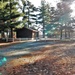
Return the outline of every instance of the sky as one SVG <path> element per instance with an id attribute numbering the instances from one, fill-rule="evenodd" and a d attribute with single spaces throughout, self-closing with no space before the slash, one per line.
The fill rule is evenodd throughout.
<path id="1" fill-rule="evenodd" d="M 41 2 L 41 0 L 28 0 L 37 7 L 40 6 Z M 47 0 L 45 1 L 51 3 L 51 6 L 54 6 L 55 8 L 56 4 L 57 3 L 61 1 L 59 0 Z M 75 16 L 75 2 L 73 2 L 71 6 L 71 7 L 73 11 L 71 14 L 72 17 Z"/>
<path id="2" fill-rule="evenodd" d="M 31 4 L 33 4 L 37 7 L 40 6 L 41 2 L 41 0 L 28 0 L 33 3 Z M 56 3 L 60 1 L 61 0 L 45 0 L 48 2 L 52 4 L 52 6 L 56 6 Z"/>
<path id="3" fill-rule="evenodd" d="M 71 6 L 71 8 L 73 11 L 71 14 L 72 17 L 75 17 L 75 1 L 74 1 Z"/>

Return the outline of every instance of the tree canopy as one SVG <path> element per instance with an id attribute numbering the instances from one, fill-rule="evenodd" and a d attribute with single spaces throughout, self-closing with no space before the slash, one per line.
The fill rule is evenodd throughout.
<path id="1" fill-rule="evenodd" d="M 17 2 L 13 1 L 15 0 L 10 1 L 12 0 L 6 1 L 7 0 L 2 0 L 1 2 L 0 0 L 0 4 L 3 6 L 0 6 L 0 22 L 1 20 L 0 27 L 1 31 L 3 31 L 7 29 L 7 30 L 10 29 L 11 31 L 10 37 L 13 37 L 12 33 L 13 29 L 14 28 L 21 22 L 16 20 L 18 19 L 16 18 L 20 17 L 20 12 L 19 14 L 17 7 L 16 9 Z"/>

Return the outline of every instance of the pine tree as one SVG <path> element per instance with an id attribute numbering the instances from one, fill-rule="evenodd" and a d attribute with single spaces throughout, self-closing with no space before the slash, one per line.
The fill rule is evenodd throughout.
<path id="1" fill-rule="evenodd" d="M 43 28 L 42 27 L 43 31 L 43 38 L 45 38 L 45 29 L 46 25 L 50 24 L 50 19 L 51 21 L 50 17 L 51 13 L 50 15 L 50 4 L 45 1 L 46 0 L 41 0 L 41 5 L 40 9 L 39 7 L 40 11 L 38 19 L 42 19 L 42 21 L 38 21 L 38 23 L 42 24 Z"/>
<path id="2" fill-rule="evenodd" d="M 2 5 L 2 7 L 0 7 L 0 11 L 1 9 L 0 13 L 1 17 L 0 15 L 0 20 L 1 20 L 3 24 L 2 27 L 0 23 L 0 25 L 3 30 L 7 29 L 8 30 L 9 29 L 11 33 L 10 37 L 13 38 L 13 29 L 21 22 L 16 20 L 19 16 L 20 18 L 20 13 L 18 12 L 16 7 L 17 3 L 13 0 L 14 1 L 8 0 L 10 1 L 2 0 L 4 1 L 0 1 L 0 2 Z"/>
<path id="3" fill-rule="evenodd" d="M 65 37 L 66 39 L 68 35 L 67 32 L 69 28 L 69 24 L 68 23 L 71 19 L 70 14 L 72 11 L 69 6 L 71 2 L 69 2 L 70 0 L 66 2 L 66 0 L 61 0 L 63 1 L 57 4 L 58 12 L 59 16 L 58 14 L 59 18 L 59 21 L 57 22 L 61 23 L 60 30 L 61 34 L 60 32 L 60 39 L 62 39 L 62 31 L 65 30 Z M 66 26 L 63 26 L 64 25 Z"/>
<path id="4" fill-rule="evenodd" d="M 21 0 L 20 2 L 23 4 L 18 3 L 18 6 L 21 11 L 21 13 L 25 14 L 24 15 L 22 20 L 24 21 L 24 26 L 30 27 L 31 23 L 32 25 L 32 21 L 29 20 L 34 18 L 30 18 L 35 16 L 32 14 L 32 13 L 37 10 L 31 2 L 27 0 Z"/>

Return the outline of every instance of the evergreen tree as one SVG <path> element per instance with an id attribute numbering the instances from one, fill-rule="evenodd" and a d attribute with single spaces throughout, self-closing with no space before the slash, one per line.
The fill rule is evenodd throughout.
<path id="1" fill-rule="evenodd" d="M 35 10 L 36 12 L 36 9 L 33 4 L 30 4 L 32 3 L 27 0 L 21 0 L 20 2 L 23 4 L 18 3 L 18 6 L 23 14 L 24 14 L 23 19 L 24 23 L 24 27 L 26 24 L 27 28 L 28 26 L 29 28 L 32 23 L 33 22 L 29 20 L 33 19 L 35 18 L 30 18 L 35 16 L 32 14 Z"/>
<path id="2" fill-rule="evenodd" d="M 40 22 L 42 24 L 43 28 L 43 39 L 45 36 L 45 25 L 50 24 L 50 5 L 48 3 L 47 4 L 45 0 L 41 0 L 41 1 L 40 14 L 39 15 L 40 17 L 38 18 L 43 20 Z"/>
<path id="3" fill-rule="evenodd" d="M 71 10 L 69 6 L 70 4 L 70 2 L 69 1 L 71 0 L 67 1 L 67 2 L 64 0 L 65 1 L 61 0 L 63 1 L 57 4 L 58 12 L 59 16 L 58 14 L 59 18 L 59 21 L 57 22 L 61 23 L 60 30 L 61 34 L 60 32 L 61 36 L 60 34 L 60 39 L 62 39 L 62 34 L 63 28 L 65 31 L 65 38 L 67 38 L 67 34 L 68 36 L 67 31 L 69 26 L 68 22 L 70 21 L 71 17 L 70 16 Z M 64 25 L 65 25 L 65 26 L 64 27 Z"/>
<path id="4" fill-rule="evenodd" d="M 8 30 L 9 29 L 11 33 L 10 37 L 13 38 L 13 28 L 14 28 L 21 22 L 16 20 L 20 15 L 20 13 L 18 12 L 16 7 L 17 3 L 13 0 L 12 1 L 10 0 L 9 1 L 3 0 L 4 1 L 0 1 L 0 5 L 1 3 L 2 7 L 0 7 L 1 12 L 0 10 L 0 20 L 2 21 L 3 25 L 0 24 L 0 25 L 3 30 L 7 29 Z"/>

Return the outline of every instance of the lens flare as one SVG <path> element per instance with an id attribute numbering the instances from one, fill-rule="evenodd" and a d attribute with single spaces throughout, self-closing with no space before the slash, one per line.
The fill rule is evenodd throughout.
<path id="1" fill-rule="evenodd" d="M 0 60 L 0 66 L 1 66 L 7 62 L 7 58 L 6 57 L 2 57 Z"/>
<path id="2" fill-rule="evenodd" d="M 70 5 L 72 6 L 70 6 L 73 12 L 72 11 L 71 15 L 73 18 L 75 15 L 75 1 Z"/>

